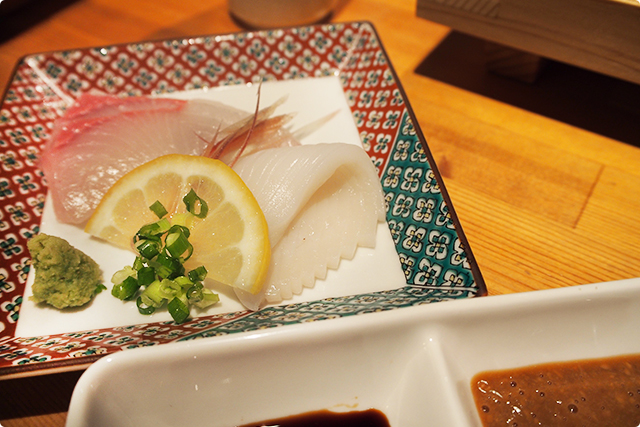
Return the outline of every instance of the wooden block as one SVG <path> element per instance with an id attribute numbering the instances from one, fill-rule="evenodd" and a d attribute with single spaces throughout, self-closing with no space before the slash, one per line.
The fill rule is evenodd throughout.
<path id="1" fill-rule="evenodd" d="M 640 2 L 636 0 L 426 0 L 418 0 L 417 9 L 418 16 L 447 26 L 464 33 L 537 55 L 553 59 L 632 82 L 640 84 Z"/>
<path id="2" fill-rule="evenodd" d="M 484 51 L 487 69 L 496 74 L 518 80 L 527 83 L 531 83 L 535 82 L 545 63 L 545 58 L 534 54 L 517 49 L 510 48 L 500 44 L 487 41 L 484 44 Z"/>

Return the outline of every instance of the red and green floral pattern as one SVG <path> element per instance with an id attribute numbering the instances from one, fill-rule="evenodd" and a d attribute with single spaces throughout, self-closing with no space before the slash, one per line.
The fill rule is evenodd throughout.
<path id="1" fill-rule="evenodd" d="M 30 55 L 20 60 L 0 107 L 0 376 L 44 372 L 49 369 L 82 367 L 111 352 L 178 341 L 401 308 L 414 305 L 486 294 L 485 287 L 423 137 L 418 128 L 406 97 L 371 24 L 364 22 L 355 22 L 119 45 Z M 63 114 L 66 106 L 82 93 L 93 90 L 124 96 L 154 94 L 252 82 L 325 76 L 338 75 L 365 149 L 378 169 L 387 202 L 387 220 L 408 283 L 401 289 L 265 308 L 257 312 L 240 312 L 196 318 L 181 325 L 164 322 L 54 335 L 23 338 L 14 336 L 30 264 L 26 241 L 38 232 L 47 188 L 37 162 L 54 120 Z"/>

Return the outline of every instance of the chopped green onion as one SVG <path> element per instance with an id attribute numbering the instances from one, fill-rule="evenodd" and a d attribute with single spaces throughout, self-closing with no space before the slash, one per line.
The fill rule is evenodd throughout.
<path id="1" fill-rule="evenodd" d="M 193 223 L 194 217 L 205 218 L 208 212 L 207 203 L 196 194 L 193 188 L 183 199 L 188 212 L 174 215 L 171 221 L 165 217 L 168 213 L 165 207 L 158 200 L 149 207 L 158 217 L 158 221 L 142 226 L 133 238 L 134 247 L 138 253 L 132 266 L 127 266 L 115 273 L 112 278 L 113 285 L 112 294 L 122 300 L 136 299 L 136 304 L 140 313 L 151 314 L 166 303 L 169 312 L 176 323 L 182 323 L 188 318 L 191 304 L 202 309 L 218 302 L 219 296 L 203 286 L 207 273 L 205 266 L 199 266 L 185 274 L 184 262 L 193 255 L 193 247 L 189 241 L 190 229 L 186 226 Z"/>
<path id="2" fill-rule="evenodd" d="M 176 224 L 175 224 L 171 226 L 171 227 L 168 231 L 169 234 L 173 233 L 182 232 L 187 238 L 190 237 L 190 231 L 188 227 L 182 225 Z"/>
<path id="3" fill-rule="evenodd" d="M 161 247 L 161 242 L 146 239 L 144 240 L 137 241 L 136 248 L 142 257 L 147 259 L 151 259 L 160 253 Z"/>
<path id="4" fill-rule="evenodd" d="M 200 266 L 188 272 L 188 278 L 193 282 L 199 282 L 204 280 L 208 272 L 204 266 Z"/>
<path id="5" fill-rule="evenodd" d="M 138 290 L 140 286 L 137 279 L 131 276 L 129 276 L 119 284 L 115 285 L 112 289 L 112 295 L 119 299 L 123 300 L 127 300 L 134 296 Z"/>
<path id="6" fill-rule="evenodd" d="M 144 266 L 144 262 L 142 258 L 143 257 L 137 256 L 134 261 L 133 266 L 132 266 L 134 271 L 135 270 L 139 272 Z"/>
<path id="7" fill-rule="evenodd" d="M 123 269 L 119 270 L 112 275 L 111 282 L 115 285 L 117 285 L 123 282 L 127 277 L 131 276 L 135 277 L 137 273 L 135 269 L 134 269 L 130 266 L 125 266 Z"/>
<path id="8" fill-rule="evenodd" d="M 192 188 L 187 195 L 183 199 L 188 212 L 199 218 L 205 218 L 208 213 L 208 205 L 204 200 L 197 196 L 196 192 Z M 198 213 L 196 213 L 197 205 L 198 205 L 200 209 Z"/>
<path id="9" fill-rule="evenodd" d="M 164 216 L 168 214 L 168 212 L 165 207 L 164 207 L 160 201 L 157 200 L 148 208 L 152 211 L 159 217 L 157 218 L 163 218 Z"/>
<path id="10" fill-rule="evenodd" d="M 142 291 L 144 292 L 140 294 L 138 298 L 141 302 L 143 304 L 146 306 L 150 306 L 156 308 L 161 306 L 164 301 L 163 300 L 159 303 L 151 299 L 146 292 Z"/>
<path id="11" fill-rule="evenodd" d="M 147 305 L 161 306 L 167 296 L 161 288 L 161 280 L 156 280 L 146 287 L 141 296 L 145 296 L 143 300 Z"/>
<path id="12" fill-rule="evenodd" d="M 165 279 L 160 282 L 160 291 L 167 300 L 178 295 L 182 294 L 182 288 L 179 284 L 172 280 Z"/>
<path id="13" fill-rule="evenodd" d="M 172 275 L 172 266 L 161 263 L 156 260 L 150 260 L 148 264 L 152 268 L 153 268 L 156 276 L 161 279 L 168 278 Z"/>
<path id="14" fill-rule="evenodd" d="M 160 240 L 159 236 L 167 232 L 171 227 L 171 222 L 167 218 L 163 218 L 155 222 L 142 226 L 134 238 L 136 241 L 140 238 L 148 238 L 146 239 L 156 238 Z"/>
<path id="15" fill-rule="evenodd" d="M 173 226 L 170 230 L 166 238 L 165 244 L 167 250 L 173 257 L 180 258 L 186 253 L 188 254 L 182 259 L 185 260 L 189 259 L 193 252 L 193 247 L 188 239 L 189 235 L 187 228 L 187 233 L 184 232 L 183 227 L 179 226 Z"/>
<path id="16" fill-rule="evenodd" d="M 193 303 L 200 302 L 203 298 L 203 285 L 200 283 L 196 283 L 187 290 L 186 293 L 187 299 L 191 302 L 195 302 Z"/>
<path id="17" fill-rule="evenodd" d="M 199 308 L 203 309 L 211 305 L 215 304 L 219 302 L 219 296 L 211 291 L 210 289 L 205 288 L 201 291 L 203 291 L 203 296 L 201 301 L 192 304 Z"/>
<path id="18" fill-rule="evenodd" d="M 179 276 L 184 275 L 184 267 L 180 258 L 174 258 L 169 253 L 163 252 L 156 256 L 155 259 L 150 262 L 150 265 L 156 268 L 157 275 L 164 279 L 167 278 L 171 279 Z"/>
<path id="19" fill-rule="evenodd" d="M 141 296 L 136 300 L 136 304 L 140 313 L 145 315 L 149 315 L 155 312 L 156 307 L 149 305 L 147 305 L 142 302 L 142 298 Z"/>
<path id="20" fill-rule="evenodd" d="M 180 225 L 184 226 L 188 228 L 193 225 L 193 220 L 195 217 L 194 215 L 188 212 L 183 212 L 185 213 L 178 213 L 172 216 L 171 221 L 172 225 Z"/>
<path id="21" fill-rule="evenodd" d="M 183 290 L 187 289 L 193 285 L 193 283 L 188 277 L 184 276 L 179 276 L 173 279 L 173 281 L 179 285 L 180 285 Z"/>
<path id="22" fill-rule="evenodd" d="M 177 323 L 181 323 L 185 321 L 189 315 L 189 310 L 186 304 L 179 299 L 178 297 L 174 297 L 168 304 L 168 310 L 172 317 Z"/>
<path id="23" fill-rule="evenodd" d="M 152 267 L 144 266 L 139 269 L 137 274 L 138 278 L 138 282 L 141 286 L 145 287 L 151 284 L 156 279 L 155 275 L 155 271 Z"/>

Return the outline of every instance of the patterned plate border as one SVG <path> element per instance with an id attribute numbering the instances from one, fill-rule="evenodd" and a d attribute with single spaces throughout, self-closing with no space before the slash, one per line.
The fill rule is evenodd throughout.
<path id="1" fill-rule="evenodd" d="M 139 347 L 381 311 L 446 300 L 486 295 L 486 288 L 422 133 L 373 25 L 366 21 L 136 43 L 29 55 L 18 63 L 0 108 L 0 378 L 38 374 L 58 370 L 79 369 L 112 352 Z M 30 264 L 26 241 L 38 232 L 46 194 L 46 183 L 36 161 L 55 119 L 63 114 L 67 105 L 84 92 L 97 89 L 103 92 L 125 96 L 163 93 L 253 82 L 338 75 L 365 149 L 378 169 L 387 202 L 387 220 L 408 284 L 400 289 L 265 308 L 257 312 L 244 311 L 196 318 L 181 325 L 163 322 L 26 338 L 14 336 Z"/>

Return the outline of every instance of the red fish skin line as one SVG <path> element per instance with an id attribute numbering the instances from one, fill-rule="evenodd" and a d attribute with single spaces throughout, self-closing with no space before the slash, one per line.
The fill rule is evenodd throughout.
<path id="1" fill-rule="evenodd" d="M 166 108 L 177 110 L 184 107 L 187 101 L 178 99 L 164 98 L 155 98 L 146 96 L 126 97 L 124 98 L 111 95 L 87 94 L 82 94 L 76 101 L 65 113 L 58 121 L 62 123 L 95 117 L 100 117 L 117 115 L 127 111 L 144 110 L 150 110 Z"/>
<path id="2" fill-rule="evenodd" d="M 81 136 L 83 132 L 112 120 L 117 120 L 123 117 L 134 118 L 139 115 L 143 115 L 153 112 L 178 112 L 186 106 L 188 101 L 165 98 L 132 97 L 128 98 L 120 98 L 112 96 L 88 95 L 83 95 L 78 100 L 56 123 L 50 139 L 47 145 L 46 150 L 54 150 L 73 143 L 74 139 Z"/>

